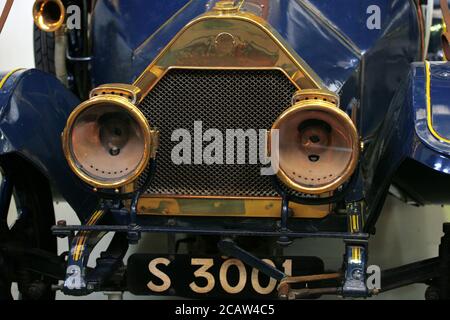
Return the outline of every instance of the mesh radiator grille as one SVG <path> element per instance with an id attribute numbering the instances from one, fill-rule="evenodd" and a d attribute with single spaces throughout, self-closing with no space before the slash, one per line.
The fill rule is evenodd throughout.
<path id="1" fill-rule="evenodd" d="M 225 137 L 225 129 L 269 129 L 280 114 L 291 105 L 291 98 L 297 89 L 287 77 L 279 70 L 207 70 L 171 69 L 157 84 L 141 103 L 140 108 L 151 124 L 159 129 L 161 134 L 158 155 L 158 167 L 155 179 L 147 193 L 170 195 L 262 197 L 278 195 L 273 188 L 269 177 L 260 175 L 261 165 L 246 164 L 242 165 L 193 165 L 175 165 L 171 159 L 172 149 L 179 143 L 171 141 L 172 132 L 177 129 L 187 129 L 193 138 L 194 121 L 202 121 L 203 131 L 213 128 L 219 129 Z M 138 184 L 144 181 L 145 173 L 140 179 Z M 203 142 L 204 147 L 210 143 Z M 226 153 L 224 147 L 224 159 Z M 192 160 L 194 155 L 192 150 Z"/>

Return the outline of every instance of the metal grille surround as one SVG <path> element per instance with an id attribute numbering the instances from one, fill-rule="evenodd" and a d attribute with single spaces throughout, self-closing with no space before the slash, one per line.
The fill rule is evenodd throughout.
<path id="1" fill-rule="evenodd" d="M 209 129 L 219 129 L 225 138 L 226 129 L 253 129 L 257 132 L 261 129 L 269 129 L 280 114 L 291 105 L 291 99 L 297 88 L 282 71 L 277 69 L 259 70 L 170 69 L 143 100 L 139 107 L 151 124 L 160 131 L 160 146 L 157 157 L 158 165 L 157 173 L 148 193 L 158 195 L 264 197 L 277 196 L 269 177 L 260 175 L 261 164 L 228 165 L 224 164 L 203 164 L 177 165 L 172 162 L 171 157 L 172 150 L 180 142 L 171 140 L 172 134 L 176 129 L 187 129 L 191 134 L 193 144 L 194 121 L 202 121 L 203 132 Z M 145 173 L 139 179 L 138 185 L 144 183 Z M 207 146 L 210 142 L 203 142 L 203 147 Z M 194 151 L 192 146 L 191 153 L 194 160 Z M 224 162 L 226 150 L 224 145 Z"/>

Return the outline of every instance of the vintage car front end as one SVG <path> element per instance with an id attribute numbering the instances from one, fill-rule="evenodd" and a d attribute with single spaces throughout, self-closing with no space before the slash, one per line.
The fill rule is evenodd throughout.
<path id="1" fill-rule="evenodd" d="M 253 296 L 288 299 L 314 298 L 327 294 L 356 298 L 369 296 L 410 283 L 433 279 L 435 286 L 446 282 L 434 269 L 449 255 L 378 273 L 368 272 L 368 241 L 392 183 L 399 195 L 420 204 L 449 202 L 450 196 L 435 189 L 449 181 L 447 128 L 448 63 L 414 62 L 422 59 L 421 31 L 416 1 L 373 1 L 384 12 L 383 29 L 369 28 L 366 6 L 339 0 L 340 6 L 319 1 L 289 1 L 243 0 L 235 1 L 189 1 L 181 5 L 169 4 L 152 25 L 143 23 L 145 16 L 154 14 L 159 4 L 142 11 L 145 5 L 120 1 L 99 1 L 92 9 L 92 56 L 76 57 L 66 54 L 71 69 L 89 71 L 93 88 L 88 97 L 79 102 L 66 88 L 59 88 L 57 101 L 67 114 L 56 119 L 58 136 L 50 129 L 59 146 L 49 146 L 47 152 L 58 152 L 56 164 L 42 154 L 40 145 L 29 148 L 15 142 L 6 154 L 19 153 L 39 166 L 78 213 L 82 225 L 67 225 L 63 220 L 52 228 L 53 234 L 68 240 L 69 251 L 63 274 L 55 272 L 54 277 L 65 282 L 52 288 L 70 295 L 85 295 L 97 291 L 128 291 L 141 295 L 167 295 L 199 298 Z M 282 250 L 301 238 L 341 238 L 345 245 L 342 269 L 328 273 L 319 257 L 285 257 Z M 39 27 L 53 32 L 61 27 L 64 1 L 36 1 L 34 14 Z M 130 244 L 137 244 L 145 233 L 157 234 L 169 243 L 167 252 L 133 254 L 124 265 L 123 261 Z M 94 268 L 86 267 L 92 250 L 108 232 L 116 233 Z M 17 76 L 24 83 L 34 81 L 53 89 L 57 87 L 40 72 Z M 3 102 L 22 93 L 19 88 L 0 94 Z M 18 104 L 42 104 L 42 97 L 34 95 Z M 370 276 L 383 277 L 383 288 L 369 283 Z M 7 138 L 14 135 L 3 122 L 1 129 Z M 180 255 L 179 244 L 188 243 L 188 251 Z M 72 84 L 83 99 L 80 83 Z M 61 14 L 52 17 L 49 5 Z M 349 19 L 337 19 L 344 11 Z M 447 229 L 443 244 L 450 241 Z M 267 279 L 260 282 L 259 273 Z"/>
<path id="2" fill-rule="evenodd" d="M 142 232 L 155 232 L 219 236 L 219 248 L 229 248 L 220 244 L 226 243 L 232 247 L 224 250 L 241 250 L 233 240 L 237 237 L 276 237 L 280 246 L 288 245 L 297 237 L 333 237 L 360 240 L 368 239 L 357 221 L 350 232 L 347 226 L 347 215 L 335 213 L 343 201 L 358 180 L 359 158 L 362 143 L 354 121 L 340 107 L 340 97 L 326 87 L 323 81 L 268 22 L 264 17 L 264 6 L 253 3 L 219 1 L 207 11 L 184 26 L 132 84 L 104 84 L 93 90 L 89 99 L 78 106 L 69 117 L 62 139 L 65 155 L 72 170 L 102 199 L 100 209 L 103 215 L 125 214 L 126 225 L 118 226 L 129 238 L 137 240 Z M 87 289 L 75 285 L 86 281 L 74 278 L 75 270 L 84 270 L 82 249 L 74 249 L 65 286 L 65 291 Z M 271 268 L 278 281 L 288 277 L 258 258 L 249 266 Z M 88 219 L 87 226 L 108 230 L 108 226 L 101 226 L 97 210 L 95 215 Z M 243 261 L 254 256 L 244 251 Z M 283 295 L 293 295 L 286 288 Z M 76 248 L 80 242 L 75 236 Z"/>

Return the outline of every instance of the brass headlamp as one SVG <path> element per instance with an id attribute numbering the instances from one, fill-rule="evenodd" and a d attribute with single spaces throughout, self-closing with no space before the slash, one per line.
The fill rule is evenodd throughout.
<path id="1" fill-rule="evenodd" d="M 353 173 L 358 161 L 360 149 L 359 135 L 354 124 L 348 115 L 339 108 L 339 97 L 332 93 L 322 90 L 301 90 L 294 96 L 293 106 L 285 111 L 275 122 L 272 129 L 279 130 L 279 148 L 278 152 L 279 168 L 277 175 L 282 182 L 292 189 L 307 194 L 321 194 L 333 191 L 346 182 Z"/>
<path id="2" fill-rule="evenodd" d="M 86 183 L 96 188 L 119 188 L 132 182 L 140 176 L 147 166 L 150 158 L 155 157 L 158 144 L 158 132 L 151 129 L 145 117 L 135 104 L 137 100 L 138 89 L 132 86 L 124 85 L 105 85 L 93 90 L 90 99 L 79 105 L 71 114 L 63 133 L 63 149 L 68 162 L 72 170 Z"/>

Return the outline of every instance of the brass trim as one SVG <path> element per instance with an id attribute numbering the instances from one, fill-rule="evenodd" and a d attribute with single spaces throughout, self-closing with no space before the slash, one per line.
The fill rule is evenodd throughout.
<path id="1" fill-rule="evenodd" d="M 118 188 L 126 185 L 135 180 L 141 175 L 148 165 L 151 156 L 155 154 L 154 147 L 151 142 L 154 141 L 153 135 L 158 135 L 158 132 L 151 130 L 146 118 L 138 108 L 123 97 L 106 94 L 107 95 L 96 96 L 82 103 L 72 112 L 67 121 L 66 127 L 63 132 L 62 141 L 64 153 L 70 167 L 77 176 L 85 182 L 94 187 L 99 188 Z M 140 125 L 143 131 L 144 143 L 145 147 L 143 156 L 141 162 L 130 177 L 118 181 L 114 183 L 106 183 L 94 179 L 78 168 L 72 156 L 70 149 L 70 140 L 71 130 L 78 116 L 87 109 L 103 103 L 113 104 L 126 110 Z"/>
<path id="2" fill-rule="evenodd" d="M 352 120 L 344 111 L 339 108 L 339 97 L 331 92 L 319 90 L 306 90 L 294 95 L 295 104 L 284 112 L 273 124 L 272 130 L 276 130 L 280 128 L 283 122 L 292 115 L 300 111 L 323 111 L 332 114 L 341 120 L 348 130 L 352 137 L 353 146 L 353 154 L 344 174 L 332 182 L 321 187 L 307 187 L 292 181 L 280 166 L 277 175 L 282 182 L 292 189 L 307 194 L 322 194 L 334 191 L 340 186 L 347 181 L 354 172 L 358 162 L 360 151 L 360 141 L 358 132 Z M 316 100 L 315 97 L 322 98 Z M 331 98 L 333 101 L 326 100 Z M 305 98 L 309 96 L 309 100 Z"/>
<path id="3" fill-rule="evenodd" d="M 340 104 L 340 97 L 336 94 L 332 92 L 324 90 L 310 89 L 305 89 L 303 90 L 297 91 L 294 95 L 292 99 L 292 104 L 294 105 L 299 102 L 301 101 L 308 100 L 312 98 L 316 98 L 325 101 L 329 102 L 337 106 L 341 105 Z"/>
<path id="4" fill-rule="evenodd" d="M 280 68 L 301 89 L 324 89 L 323 81 L 315 73 L 278 34 L 264 19 L 248 12 L 219 12 L 212 10 L 189 22 L 167 45 L 136 80 L 133 85 L 141 89 L 143 99 L 170 68 L 216 68 L 223 69 Z M 223 52 L 214 48 L 214 38 L 225 31 L 230 34 L 238 42 L 233 49 L 226 45 L 224 50 L 232 50 Z M 242 52 L 251 48 L 253 56 L 244 56 L 236 54 L 236 50 Z M 264 44 L 260 46 L 256 46 L 260 43 Z"/>
<path id="5" fill-rule="evenodd" d="M 282 72 L 293 85 L 299 90 L 301 90 L 297 82 L 291 77 L 287 73 L 283 68 L 277 67 L 195 67 L 171 66 L 166 69 L 159 71 L 161 72 L 156 80 L 152 83 L 148 89 L 149 94 L 153 89 L 164 77 L 169 71 L 174 70 L 241 70 L 245 71 L 260 70 L 276 70 Z M 142 101 L 145 98 L 144 94 L 140 100 Z"/>
<path id="6" fill-rule="evenodd" d="M 127 98 L 132 104 L 136 105 L 138 100 L 140 100 L 141 96 L 141 90 L 137 87 L 129 84 L 115 83 L 110 84 L 104 84 L 97 87 L 93 89 L 90 93 L 90 98 L 96 97 L 96 96 L 109 94 L 114 95 L 118 95 Z"/>
<path id="7" fill-rule="evenodd" d="M 61 0 L 36 0 L 33 6 L 33 16 L 34 22 L 39 29 L 46 32 L 53 32 L 61 28 L 64 24 L 66 15 L 65 11 L 66 11 L 64 4 Z M 48 6 L 51 2 L 57 5 L 59 9 L 59 19 L 53 22 L 48 20 Z"/>
<path id="8" fill-rule="evenodd" d="M 171 195 L 143 195 L 138 202 L 138 209 L 139 215 L 160 216 L 203 216 L 226 217 L 242 217 L 265 218 L 279 218 L 281 210 L 281 198 L 259 198 L 237 197 L 202 197 Z M 320 219 L 325 217 L 332 212 L 332 205 L 312 206 L 307 206 L 294 203 L 290 203 L 293 218 L 301 218 Z"/>
<path id="9" fill-rule="evenodd" d="M 281 197 L 267 197 L 245 196 L 210 196 L 206 195 L 202 196 L 194 195 L 190 195 L 168 194 L 158 194 L 154 195 L 150 194 L 146 194 L 142 197 L 149 198 L 153 198 L 176 199 L 198 199 L 221 200 L 262 200 L 260 199 L 276 201 L 277 200 L 281 200 Z"/>

